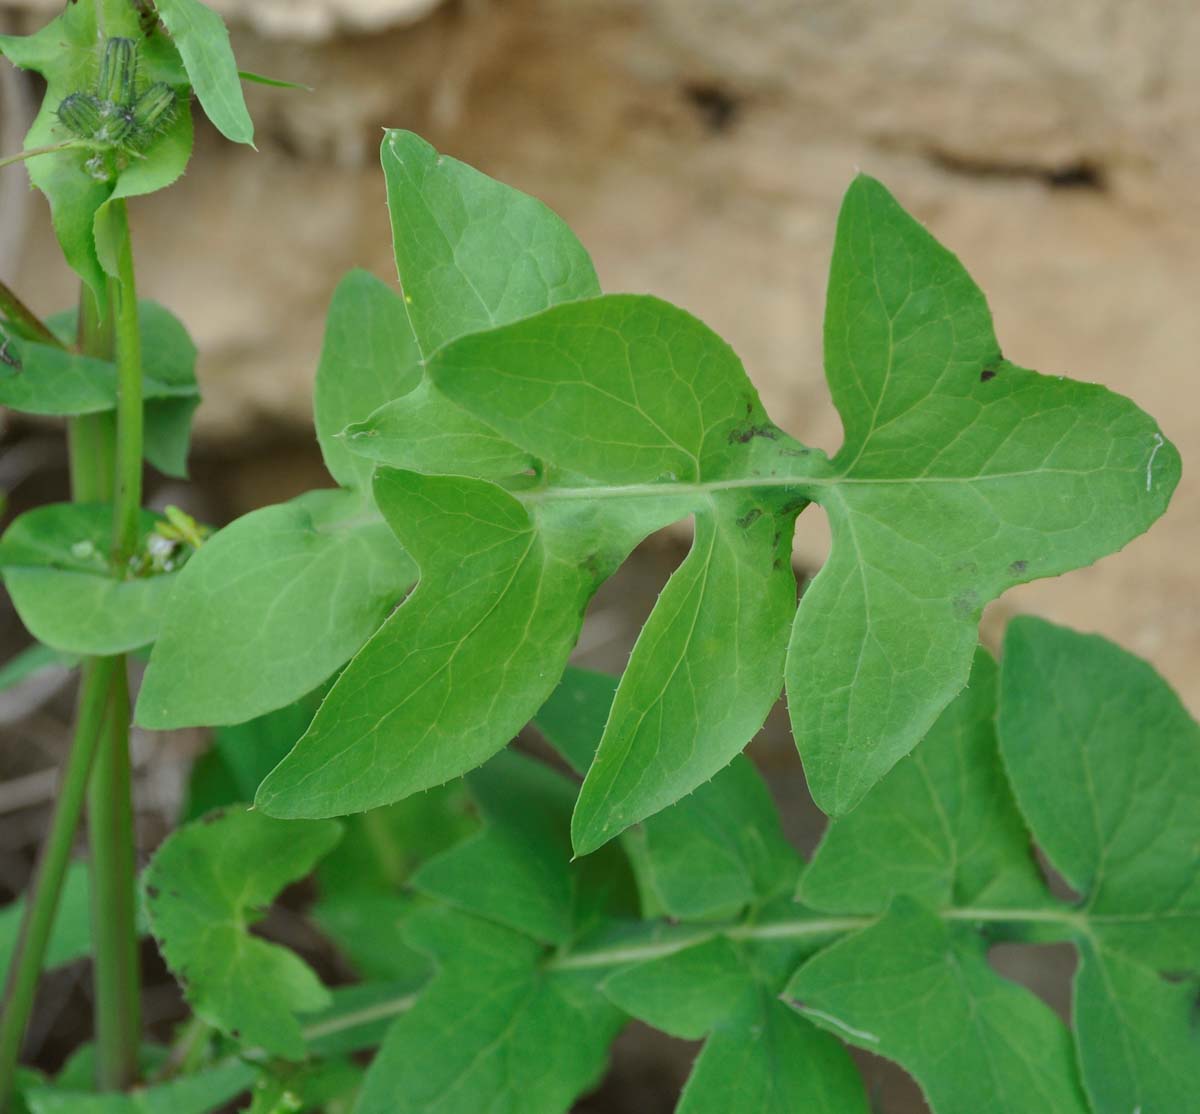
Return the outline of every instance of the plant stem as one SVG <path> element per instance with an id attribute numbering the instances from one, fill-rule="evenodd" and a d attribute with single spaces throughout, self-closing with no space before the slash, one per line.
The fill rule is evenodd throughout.
<path id="1" fill-rule="evenodd" d="M 596 969 L 666 957 L 721 936 L 737 940 L 829 940 L 870 927 L 879 919 L 869 916 L 813 916 L 784 921 L 718 923 L 690 932 L 673 933 L 665 938 L 557 955 L 548 960 L 547 968 L 554 970 Z M 1011 909 L 959 907 L 940 910 L 943 920 L 984 924 L 1034 926 L 1035 932 L 1049 925 L 1067 936 L 1085 934 L 1090 931 L 1086 915 L 1070 908 Z"/>
<path id="2" fill-rule="evenodd" d="M 0 159 L 0 169 L 19 162 L 43 155 L 51 154 L 70 149 L 86 147 L 90 145 L 80 140 L 72 140 L 35 148 L 28 149 Z"/>
<path id="3" fill-rule="evenodd" d="M 66 347 L 48 327 L 16 294 L 8 285 L 0 280 L 0 314 L 16 325 L 23 326 L 28 334 L 39 342 L 61 348 Z"/>
<path id="4" fill-rule="evenodd" d="M 113 220 L 116 227 L 118 276 L 111 300 L 115 305 L 116 349 L 118 385 L 117 406 L 117 480 L 113 539 L 115 560 L 119 566 L 127 564 L 137 549 L 140 530 L 144 428 L 143 383 L 141 340 L 138 321 L 136 282 L 126 204 L 123 198 L 113 202 Z"/>
<path id="5" fill-rule="evenodd" d="M 133 818 L 131 764 L 129 750 L 130 697 L 123 657 L 111 683 L 109 716 L 90 785 L 88 812 L 91 849 L 95 998 L 96 1080 L 99 1090 L 122 1090 L 137 1079 L 137 1055 L 141 1032 L 139 943 L 137 931 L 136 840 Z M 81 349 L 85 354 L 111 358 L 115 347 L 117 370 L 117 406 L 114 438 L 111 417 L 104 426 L 75 425 L 72 448 L 81 454 L 72 467 L 76 498 L 114 498 L 112 557 L 115 574 L 122 575 L 139 543 L 142 484 L 143 418 L 142 361 L 132 249 L 125 201 L 112 202 L 118 277 L 109 283 L 107 313 L 98 314 L 85 290 L 80 313 Z"/>
<path id="6" fill-rule="evenodd" d="M 97 1087 L 101 1090 L 121 1090 L 137 1080 L 137 1054 L 141 1031 L 139 948 L 136 920 L 137 909 L 135 847 L 131 791 L 131 770 L 128 740 L 130 701 L 126 665 L 122 656 L 111 681 L 107 718 L 89 789 L 88 810 L 92 876 L 93 933 Z"/>
<path id="7" fill-rule="evenodd" d="M 34 880 L 31 885 L 17 943 L 11 960 L 0 1012 L 0 1114 L 10 1108 L 17 1061 L 44 959 L 96 751 L 109 713 L 108 702 L 112 678 L 118 664 L 115 659 L 98 659 L 87 662 L 83 668 L 74 738 L 61 781 L 49 832 L 43 844 Z"/>
<path id="8" fill-rule="evenodd" d="M 111 502 L 115 470 L 115 451 L 116 437 L 115 416 L 110 412 L 73 417 L 68 423 L 68 435 L 72 498 L 76 503 Z M 113 357 L 114 343 L 111 313 L 100 309 L 90 288 L 81 283 L 78 314 L 77 345 L 79 352 L 108 360 Z"/>

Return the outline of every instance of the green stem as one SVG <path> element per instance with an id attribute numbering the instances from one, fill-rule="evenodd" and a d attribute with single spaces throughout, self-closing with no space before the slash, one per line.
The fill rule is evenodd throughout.
<path id="1" fill-rule="evenodd" d="M 547 968 L 557 970 L 596 969 L 666 957 L 721 936 L 737 940 L 773 941 L 786 940 L 831 940 L 872 926 L 879 918 L 868 916 L 811 916 L 784 921 L 717 923 L 691 932 L 675 932 L 663 939 L 629 943 L 593 950 L 556 955 L 548 961 Z M 1034 935 L 1047 941 L 1087 934 L 1089 930 L 1086 914 L 1067 907 L 1016 909 L 958 907 L 941 910 L 939 916 L 949 921 L 1029 927 Z M 1047 928 L 1055 930 L 1051 935 L 1044 935 Z"/>
<path id="2" fill-rule="evenodd" d="M 114 292 L 118 388 L 117 407 L 117 474 L 114 528 L 114 561 L 124 567 L 137 550 L 140 530 L 144 429 L 143 382 L 141 339 L 138 320 L 136 284 L 131 240 L 125 200 L 111 202 L 116 230 L 118 275 Z"/>
<path id="3" fill-rule="evenodd" d="M 10 1109 L 17 1061 L 46 952 L 94 759 L 109 714 L 108 699 L 116 663 L 115 659 L 100 659 L 87 662 L 83 669 L 75 733 L 56 800 L 50 830 L 42 847 L 34 881 L 31 885 L 17 943 L 10 964 L 0 1012 L 0 1114 Z"/>
<path id="4" fill-rule="evenodd" d="M 103 413 L 74 417 L 68 421 L 68 435 L 72 497 L 76 503 L 99 503 L 111 501 L 115 471 L 116 426 L 114 413 Z M 81 283 L 78 315 L 77 348 L 82 353 L 111 361 L 114 351 L 114 342 L 111 313 L 100 309 L 90 287 Z"/>
<path id="5" fill-rule="evenodd" d="M 135 1082 L 141 1031 L 139 946 L 137 930 L 136 836 L 134 831 L 129 743 L 130 699 L 124 657 L 112 680 L 110 712 L 90 787 L 88 811 L 91 852 L 95 988 L 96 1082 L 100 1090 L 120 1090 Z M 79 501 L 114 500 L 112 555 L 115 574 L 122 576 L 139 543 L 143 442 L 143 397 L 141 343 L 137 317 L 136 285 L 125 201 L 112 202 L 118 275 L 108 286 L 107 312 L 100 314 L 86 289 L 81 297 L 80 348 L 84 354 L 116 359 L 118 389 L 115 428 L 111 414 L 73 421 L 72 429 L 74 497 Z"/>
<path id="6" fill-rule="evenodd" d="M 15 325 L 22 327 L 29 336 L 39 342 L 61 348 L 66 347 L 48 327 L 16 294 L 8 285 L 0 280 L 0 315 L 6 318 Z"/>
<path id="7" fill-rule="evenodd" d="M 129 744 L 130 700 L 125 659 L 121 657 L 111 683 L 108 717 L 89 786 L 88 812 L 92 873 L 93 932 L 97 1087 L 101 1090 L 121 1090 L 137 1079 L 137 1055 L 141 1032 L 139 946 L 136 920 L 137 906 L 135 847 Z"/>
<path id="8" fill-rule="evenodd" d="M 10 156 L 0 158 L 0 169 L 16 163 L 47 154 L 51 154 L 71 149 L 88 147 L 92 145 L 78 139 L 25 150 Z"/>

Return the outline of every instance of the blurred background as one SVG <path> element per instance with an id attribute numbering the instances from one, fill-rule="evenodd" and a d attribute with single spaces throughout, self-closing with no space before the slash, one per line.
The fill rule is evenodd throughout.
<path id="1" fill-rule="evenodd" d="M 142 294 L 162 300 L 186 322 L 201 350 L 202 404 L 189 485 L 151 477 L 149 498 L 178 503 L 213 524 L 327 482 L 310 428 L 310 394 L 327 302 L 341 274 L 356 265 L 395 280 L 377 149 L 383 126 L 412 128 L 444 151 L 547 201 L 591 250 L 606 290 L 656 293 L 696 313 L 734 344 L 777 421 L 805 443 L 836 451 L 841 431 L 821 376 L 823 288 L 840 194 L 859 168 L 878 177 L 961 258 L 989 296 L 1006 356 L 1030 368 L 1105 384 L 1130 396 L 1158 419 L 1184 455 L 1185 475 L 1168 515 L 1146 536 L 1094 567 L 1012 592 L 986 613 L 983 637 L 994 646 L 1008 616 L 1025 610 L 1111 637 L 1152 662 L 1200 711 L 1200 488 L 1189 465 L 1200 458 L 1200 17 L 1195 0 L 892 0 L 295 0 L 209 0 L 228 17 L 242 68 L 312 85 L 314 93 L 249 88 L 259 151 L 227 145 L 201 121 L 193 167 L 174 189 L 132 207 Z M 0 699 L 0 892 L 20 889 L 64 742 L 64 678 Z M 0 172 L 0 274 L 41 314 L 72 303 L 76 284 L 59 259 L 44 203 L 15 166 Z M 676 532 L 651 539 L 595 602 L 578 657 L 583 665 L 619 669 L 661 585 L 685 552 L 687 538 Z M 693 1049 L 634 1031 L 622 1040 L 613 1079 L 587 1111 L 669 1111 Z M 60 431 L 0 412 L 0 483 L 16 510 L 66 494 Z M 205 744 L 199 735 L 139 740 L 141 836 L 148 851 L 174 818 L 189 757 Z M 821 833 L 783 717 L 775 716 L 754 748 L 804 848 Z M 17 151 L 40 94 L 33 82 L 0 63 L 0 153 Z M 1065 1010 L 1069 957 L 1004 953 L 996 961 Z M 815 573 L 829 544 L 819 509 L 801 517 L 795 545 L 798 571 Z M 896 1114 L 925 1109 L 903 1076 L 869 1067 L 880 1109 Z M 32 30 L 61 9 L 61 0 L 0 0 L 4 30 Z M 0 613 L 0 662 L 23 644 L 9 608 Z M 49 1033 L 80 990 L 77 979 L 46 1026 Z"/>

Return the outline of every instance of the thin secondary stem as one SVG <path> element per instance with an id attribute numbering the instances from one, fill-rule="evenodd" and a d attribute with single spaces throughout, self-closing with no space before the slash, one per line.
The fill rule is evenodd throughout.
<path id="1" fill-rule="evenodd" d="M 53 144 L 24 150 L 10 156 L 0 158 L 0 169 L 26 160 L 45 155 L 73 149 L 97 149 L 95 145 L 83 140 L 71 140 Z"/>
<path id="2" fill-rule="evenodd" d="M 879 918 L 868 916 L 814 917 L 783 921 L 753 923 L 737 922 L 717 924 L 695 932 L 674 934 L 659 940 L 642 943 L 634 943 L 557 955 L 548 961 L 547 968 L 557 970 L 596 969 L 666 957 L 719 937 L 738 940 L 767 941 L 833 939 L 872 926 Z M 1010 909 L 961 907 L 943 909 L 939 914 L 945 920 L 977 923 L 1010 924 L 1057 925 L 1071 932 L 1088 932 L 1087 916 L 1068 908 Z"/>
<path id="3" fill-rule="evenodd" d="M 108 697 L 117 663 L 115 659 L 96 659 L 85 664 L 82 675 L 75 735 L 63 774 L 49 832 L 43 844 L 35 876 L 29 891 L 18 940 L 11 960 L 0 1012 L 0 1114 L 10 1109 L 18 1057 L 41 972 L 93 764 L 108 715 Z"/>
<path id="4" fill-rule="evenodd" d="M 0 314 L 16 325 L 22 326 L 31 337 L 42 343 L 62 348 L 67 347 L 49 328 L 16 294 L 8 285 L 0 280 Z"/>

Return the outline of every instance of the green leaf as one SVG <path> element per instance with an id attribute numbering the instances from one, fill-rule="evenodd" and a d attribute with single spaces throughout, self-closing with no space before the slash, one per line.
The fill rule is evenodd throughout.
<path id="1" fill-rule="evenodd" d="M 502 753 L 467 777 L 467 785 L 485 820 L 484 831 L 433 859 L 416 874 L 412 885 L 419 891 L 550 944 L 564 944 L 572 934 L 573 910 L 572 878 L 567 868 L 570 859 L 569 820 L 575 795 L 573 785 L 548 767 L 518 754 Z"/>
<path id="2" fill-rule="evenodd" d="M 1146 967 L 1117 953 L 1085 946 L 1076 976 L 1073 1008 L 1083 1077 L 1096 1114 L 1124 1114 L 1137 1109 L 1143 1114 L 1169 1114 L 1196 1108 L 1195 1065 L 1200 1062 L 1200 1033 L 1194 1021 L 1199 987 L 1195 979 L 1170 984 Z"/>
<path id="3" fill-rule="evenodd" d="M 601 986 L 605 995 L 622 1010 L 667 1034 L 685 1040 L 698 1040 L 741 1009 L 748 997 L 753 1000 L 757 995 L 752 979 L 748 978 L 744 955 L 724 936 L 716 936 L 694 946 L 684 948 L 666 956 L 621 967 L 606 978 Z"/>
<path id="4" fill-rule="evenodd" d="M 479 827 L 463 784 L 457 781 L 389 806 L 344 819 L 345 834 L 337 846 L 322 860 L 316 875 L 321 896 L 309 915 L 363 977 L 374 979 L 406 980 L 409 986 L 424 980 L 430 971 L 427 957 L 404 944 L 402 926 L 421 903 L 410 893 L 401 891 L 421 865 L 472 835 Z"/>
<path id="5" fill-rule="evenodd" d="M 331 475 L 344 487 L 368 489 L 374 465 L 351 453 L 339 435 L 347 426 L 367 418 L 381 405 L 411 391 L 421 379 L 420 358 L 402 299 L 391 288 L 365 271 L 353 271 L 340 282 L 332 300 L 314 393 L 314 418 L 321 451 Z"/>
<path id="6" fill-rule="evenodd" d="M 1140 1107 L 1144 1114 L 1188 1109 L 1198 1049 L 1194 1012 L 1200 963 L 1200 874 L 1196 868 L 1200 823 L 1194 806 L 1200 791 L 1200 729 L 1164 680 L 1146 663 L 1097 636 L 1081 635 L 1034 618 L 1020 618 L 1009 624 L 1002 667 L 999 730 L 1001 748 L 1019 804 L 1047 858 L 1082 896 L 1074 1015 L 1084 1079 L 1098 1114 L 1121 1114 Z M 1157 971 L 1190 975 L 1183 983 L 1164 983 Z"/>
<path id="7" fill-rule="evenodd" d="M 801 1110 L 845 1114 L 868 1109 L 862 1084 L 850 1059 L 839 1044 L 777 1000 L 781 980 L 777 972 L 755 970 L 754 948 L 719 937 L 659 959 L 633 964 L 608 976 L 601 989 L 622 1009 L 673 1036 L 694 1040 L 711 1033 L 694 1067 L 677 1110 L 694 1114 L 787 1114 Z"/>
<path id="8" fill-rule="evenodd" d="M 1045 902 L 1048 896 L 1031 854 L 1030 842 L 1001 766 L 995 735 L 997 671 L 990 654 L 979 648 L 968 686 L 943 712 L 928 735 L 908 757 L 901 760 L 850 815 L 833 820 L 802 878 L 798 898 L 814 908 L 841 913 L 875 913 L 884 911 L 896 895 L 905 894 L 937 909 L 953 906 L 1027 907 Z"/>
<path id="9" fill-rule="evenodd" d="M 860 176 L 848 191 L 838 224 L 825 322 L 826 374 L 846 432 L 825 485 L 811 496 L 823 503 L 834 533 L 831 556 L 804 596 L 789 652 L 788 693 L 793 726 L 814 798 L 830 814 L 846 813 L 919 740 L 968 677 L 981 608 L 1010 586 L 1089 564 L 1143 532 L 1163 511 L 1179 476 L 1179 457 L 1153 421 L 1126 400 L 1099 387 L 1038 375 L 1003 361 L 983 296 L 954 256 L 939 245 L 877 182 Z"/>
<path id="10" fill-rule="evenodd" d="M 1050 862 L 1084 898 L 1083 908 L 1092 932 L 1106 947 L 1162 969 L 1200 969 L 1200 873 L 1196 868 L 1200 836 L 1200 729 L 1164 680 L 1146 663 L 1097 636 L 1083 635 L 1025 616 L 1010 623 L 1005 640 L 998 725 L 1000 745 L 1019 806 Z"/>
<path id="11" fill-rule="evenodd" d="M 321 684 L 363 644 L 413 582 L 415 568 L 385 525 L 368 512 L 360 495 L 338 491 L 315 491 L 288 503 L 251 512 L 207 540 L 186 567 L 166 613 L 162 636 L 153 653 L 137 706 L 137 722 L 151 728 L 237 723 L 292 703 Z"/>
<path id="12" fill-rule="evenodd" d="M 211 747 L 195 761 L 189 778 L 187 795 L 180 821 L 190 822 L 215 809 L 251 799 L 262 779 L 305 731 L 319 703 L 319 694 L 312 694 L 298 702 L 239 725 L 221 727 L 214 731 Z"/>
<path id="13" fill-rule="evenodd" d="M 175 42 L 190 80 L 206 114 L 217 129 L 231 141 L 253 145 L 254 127 L 245 104 L 240 77 L 225 25 L 220 15 L 197 0 L 156 0 L 156 9 Z"/>
<path id="14" fill-rule="evenodd" d="M 192 125 L 189 106 L 182 103 L 164 129 L 132 151 L 111 150 L 100 156 L 105 165 L 96 177 L 87 167 L 95 151 L 77 147 L 30 159 L 26 164 L 32 182 L 49 200 L 55 230 L 69 265 L 84 279 L 100 302 L 106 298 L 106 274 L 97 251 L 97 221 L 104 222 L 103 210 L 111 199 L 150 193 L 173 183 L 184 171 L 192 148 Z M 126 0 L 99 0 L 68 5 L 62 14 L 31 37 L 0 36 L 0 52 L 17 66 L 40 73 L 48 83 L 42 106 L 24 142 L 28 149 L 66 142 L 75 138 L 58 119 L 58 108 L 70 94 L 90 92 L 95 84 L 97 43 L 100 39 L 98 17 L 102 13 L 105 33 L 110 37 L 128 37 L 138 42 L 138 77 L 135 93 L 159 81 L 181 91 L 187 84 L 187 76 L 173 44 L 165 36 L 142 37 L 137 9 Z"/>
<path id="15" fill-rule="evenodd" d="M 410 923 L 409 938 L 435 958 L 440 971 L 413 1009 L 396 1020 L 369 1071 L 356 1114 L 475 1114 L 482 1110 L 506 1110 L 518 1114 L 562 1114 L 577 1096 L 597 1081 L 605 1067 L 608 1046 L 623 1023 L 622 1015 L 594 990 L 588 973 L 546 968 L 540 944 L 505 928 L 446 910 L 430 911 Z"/>
<path id="16" fill-rule="evenodd" d="M 64 416 L 112 411 L 116 403 L 116 368 L 112 362 L 78 355 L 63 348 L 13 336 L 9 340 L 10 348 L 21 364 L 20 368 L 0 368 L 0 405 L 34 414 Z M 199 398 L 194 371 L 197 352 L 184 326 L 173 314 L 155 301 L 139 301 L 139 329 L 145 350 L 143 374 L 146 401 Z M 74 310 L 52 316 L 47 324 L 67 344 L 73 342 L 78 312 Z"/>
<path id="17" fill-rule="evenodd" d="M 677 1114 L 789 1114 L 801 1110 L 808 1114 L 865 1114 L 869 1109 L 863 1085 L 851 1060 L 839 1043 L 820 1031 L 773 998 L 762 997 L 759 1013 L 741 1017 L 710 1035 L 695 1064 L 677 1108 Z"/>
<path id="18" fill-rule="evenodd" d="M 171 476 L 185 477 L 192 416 L 201 399 L 195 376 L 196 349 L 182 323 L 160 304 L 146 300 L 139 302 L 139 324 L 144 352 L 143 387 L 146 404 L 145 456 L 156 468 Z M 111 412 L 116 406 L 116 368 L 112 362 L 78 355 L 63 348 L 10 336 L 8 342 L 11 355 L 17 359 L 19 367 L 0 367 L 0 404 L 23 412 L 56 416 Z M 52 317 L 47 323 L 65 343 L 73 343 L 78 311 L 69 311 Z"/>
<path id="19" fill-rule="evenodd" d="M 256 1075 L 255 1067 L 236 1061 L 232 1061 L 202 1069 L 196 1073 L 165 1083 L 137 1089 L 128 1094 L 91 1094 L 42 1088 L 31 1090 L 27 1096 L 31 1114 L 209 1114 L 212 1110 L 220 1108 L 249 1087 Z"/>
<path id="20" fill-rule="evenodd" d="M 693 550 L 665 590 L 631 657 L 603 740 L 579 800 L 574 825 L 575 849 L 586 854 L 626 827 L 666 806 L 725 766 L 760 727 L 782 684 L 784 652 L 796 601 L 790 563 L 790 521 L 805 500 L 743 491 L 745 476 L 768 472 L 762 443 L 803 456 L 808 451 L 789 442 L 769 423 L 737 358 L 723 341 L 688 314 L 648 297 L 613 296 L 563 305 L 502 330 L 461 339 L 430 361 L 430 373 L 439 390 L 529 452 L 596 483 L 597 487 L 549 484 L 538 496 L 547 500 L 638 498 L 676 487 L 697 519 Z"/>
<path id="21" fill-rule="evenodd" d="M 380 154 L 386 179 L 396 259 L 412 327 L 421 351 L 426 357 L 455 337 L 527 317 L 554 304 L 595 295 L 600 289 L 589 256 L 560 218 L 540 202 L 494 180 L 459 161 L 439 154 L 426 142 L 410 132 L 387 131 Z"/>
<path id="22" fill-rule="evenodd" d="M 255 1078 L 256 1070 L 253 1066 L 236 1061 L 228 1061 L 169 1082 L 137 1089 L 128 1094 L 92 1094 L 43 1088 L 31 1090 L 27 1096 L 31 1114 L 207 1114 L 220 1108 L 248 1088 Z"/>
<path id="23" fill-rule="evenodd" d="M 58 504 L 40 507 L 17 518 L 0 539 L 0 571 L 23 624 L 40 641 L 62 652 L 87 655 L 108 655 L 128 652 L 154 641 L 158 637 L 163 611 L 178 574 L 167 573 L 118 579 L 108 559 L 112 530 L 112 508 L 101 505 Z M 159 517 L 143 511 L 141 518 L 142 538 L 150 535 Z"/>
<path id="24" fill-rule="evenodd" d="M 306 84 L 275 78 L 249 71 L 241 70 L 238 74 L 242 81 L 271 87 L 314 92 L 313 87 Z"/>
<path id="25" fill-rule="evenodd" d="M 680 920 L 701 920 L 734 915 L 748 905 L 764 901 L 792 885 L 798 866 L 797 855 L 784 836 L 769 792 L 750 760 L 738 755 L 729 766 L 686 797 L 625 833 L 624 845 L 635 870 L 646 916 L 666 915 Z M 593 759 L 610 712 L 617 680 L 603 674 L 569 668 L 554 693 L 535 717 L 536 726 L 577 771 L 584 772 Z"/>
<path id="26" fill-rule="evenodd" d="M 44 963 L 46 970 L 87 956 L 90 952 L 91 943 L 88 871 L 86 864 L 80 862 L 71 864 L 66 874 Z M 19 898 L 0 909 L 0 972 L 7 972 L 9 963 L 17 942 L 25 906 L 24 898 Z"/>
<path id="27" fill-rule="evenodd" d="M 623 520 L 608 519 L 602 550 L 587 542 L 587 516 L 529 508 L 497 486 L 478 480 L 380 469 L 373 489 L 378 507 L 423 572 L 417 589 L 372 637 L 338 679 L 305 737 L 260 787 L 256 806 L 275 816 L 332 816 L 373 808 L 446 781 L 481 764 L 510 740 L 549 695 L 577 638 L 586 601 L 594 589 L 640 539 L 663 522 L 663 508 L 651 505 Z"/>
<path id="28" fill-rule="evenodd" d="M 964 926 L 951 926 L 910 899 L 901 896 L 876 924 L 827 948 L 803 965 L 789 985 L 786 994 L 804 1016 L 852 1044 L 895 1061 L 917 1080 L 936 1114 L 1009 1114 L 1013 1111 L 1052 1111 L 1056 1114 L 1086 1114 L 1088 1107 L 1082 1094 L 1069 1033 L 1052 1011 L 1028 991 L 999 977 L 989 966 L 983 939 Z"/>
<path id="29" fill-rule="evenodd" d="M 251 935 L 248 930 L 260 911 L 284 886 L 303 877 L 341 835 L 333 822 L 283 823 L 249 810 L 217 812 L 176 831 L 159 849 L 143 877 L 151 928 L 166 962 L 181 984 L 196 1015 L 249 1048 L 256 1046 L 291 1060 L 305 1055 L 305 1042 L 295 1014 L 315 1011 L 329 1004 L 329 995 L 311 969 L 292 952 Z"/>
<path id="30" fill-rule="evenodd" d="M 358 458 L 357 466 L 368 470 L 378 464 L 432 474 L 460 475 L 499 480 L 535 472 L 538 463 L 533 455 L 511 444 L 479 419 L 450 402 L 426 378 L 409 393 L 383 405 L 359 422 L 351 424 L 343 431 L 347 448 Z"/>
<path id="31" fill-rule="evenodd" d="M 720 339 L 683 312 L 650 298 L 614 296 L 564 304 L 503 328 L 462 338 L 431 357 L 429 371 L 436 388 L 517 445 L 593 484 L 549 480 L 539 498 L 624 502 L 676 492 L 697 516 L 694 556 L 676 575 L 638 643 L 577 810 L 574 845 L 582 853 L 690 789 L 745 745 L 775 696 L 781 628 L 791 620 L 789 541 L 793 517 L 811 498 L 824 503 L 834 524 L 834 553 L 800 606 L 789 652 L 792 720 L 817 801 L 830 812 L 846 811 L 921 737 L 967 678 L 981 605 L 1012 584 L 1088 562 L 1121 546 L 1161 513 L 1177 476 L 1177 458 L 1148 417 L 1102 389 L 1045 378 L 1000 361 L 985 304 L 961 267 L 876 184 L 862 178 L 849 192 L 840 225 L 828 322 L 831 385 L 847 424 L 847 443 L 833 462 L 789 439 L 770 423 L 737 359 Z M 703 637 L 710 626 L 725 633 L 718 655 Z"/>

